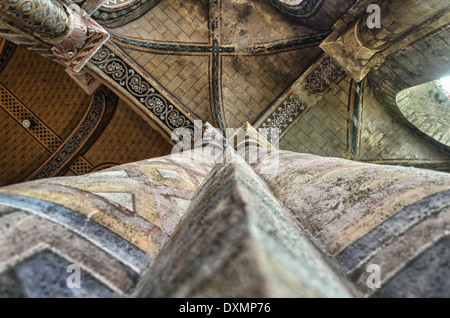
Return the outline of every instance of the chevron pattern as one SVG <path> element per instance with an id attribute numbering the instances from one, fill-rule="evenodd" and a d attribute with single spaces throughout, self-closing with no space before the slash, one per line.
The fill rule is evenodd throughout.
<path id="1" fill-rule="evenodd" d="M 143 274 L 171 237 L 184 217 L 193 195 L 211 168 L 213 163 L 192 163 L 190 152 L 176 155 L 147 160 L 77 177 L 65 177 L 42 181 L 35 181 L 3 188 L 0 192 L 0 282 L 3 289 L 7 289 L 10 296 L 15 291 L 23 296 L 56 297 L 116 297 L 130 294 L 139 282 Z M 84 287 L 79 290 L 67 289 L 65 281 L 69 275 L 65 269 L 72 263 L 81 267 Z M 38 276 L 45 280 L 51 275 L 59 282 L 52 284 L 34 284 Z M 7 287 L 20 285 L 20 290 Z M 18 240 L 20 244 L 10 244 Z"/>

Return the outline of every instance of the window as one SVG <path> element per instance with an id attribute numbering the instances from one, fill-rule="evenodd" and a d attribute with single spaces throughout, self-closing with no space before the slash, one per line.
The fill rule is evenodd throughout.
<path id="1" fill-rule="evenodd" d="M 445 77 L 435 80 L 435 82 L 440 90 L 449 98 L 450 98 L 450 76 L 446 77 Z"/>

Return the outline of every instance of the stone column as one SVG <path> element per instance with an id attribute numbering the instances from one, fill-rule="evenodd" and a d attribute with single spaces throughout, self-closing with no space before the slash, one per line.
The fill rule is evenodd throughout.
<path id="1" fill-rule="evenodd" d="M 449 282 L 443 282 L 442 277 L 449 277 L 450 249 L 442 246 L 449 247 L 450 203 L 450 174 L 422 169 L 360 163 L 342 159 L 303 154 L 280 150 L 277 156 L 269 156 L 252 165 L 253 169 L 262 177 L 274 195 L 288 211 L 288 216 L 339 269 L 340 273 L 352 284 L 360 297 L 443 297 L 450 294 Z M 374 265 L 379 269 L 378 285 L 375 289 L 371 281 Z"/>
<path id="2" fill-rule="evenodd" d="M 450 1 L 427 1 L 406 0 L 402 1 L 385 1 L 380 5 L 381 13 L 381 28 L 376 28 L 370 29 L 367 24 L 367 19 L 364 17 L 360 19 L 357 25 L 357 30 L 356 35 L 363 46 L 375 51 L 382 50 L 388 45 L 402 36 L 407 34 L 419 27 L 425 22 L 436 15 L 450 5 Z"/>
<path id="3" fill-rule="evenodd" d="M 350 23 L 345 23 L 349 18 L 338 21 L 333 28 L 333 33 L 321 44 L 321 48 L 343 66 L 353 77 L 358 82 L 362 80 L 372 68 L 378 68 L 389 54 L 378 54 L 383 51 L 394 51 L 408 45 L 424 36 L 421 32 L 426 34 L 440 28 L 447 21 L 450 8 L 450 2 L 446 0 L 440 0 L 429 2 L 417 0 L 409 0 L 393 2 L 385 0 L 379 5 L 380 19 L 380 27 L 369 28 L 367 23 L 374 11 L 352 13 L 358 19 Z M 361 10 L 366 11 L 367 7 L 362 6 Z M 444 22 L 436 23 L 440 19 Z"/>
<path id="4" fill-rule="evenodd" d="M 76 4 L 71 4 L 70 9 L 68 7 L 56 0 L 0 0 L 0 19 L 3 23 L 11 27 L 13 31 L 20 30 L 21 32 L 40 40 L 43 47 L 47 47 L 52 46 L 50 51 L 71 70 L 77 72 L 85 65 L 90 58 L 101 46 L 109 37 L 108 33 L 93 20 L 80 8 Z M 20 40 L 17 44 L 21 45 Z"/>
<path id="5" fill-rule="evenodd" d="M 7 20 L 39 37 L 45 42 L 55 44 L 67 38 L 73 30 L 71 13 L 68 8 L 53 0 L 0 0 L 0 18 Z"/>

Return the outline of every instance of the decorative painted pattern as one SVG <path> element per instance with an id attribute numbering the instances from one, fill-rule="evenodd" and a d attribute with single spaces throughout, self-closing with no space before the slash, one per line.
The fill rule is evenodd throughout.
<path id="1" fill-rule="evenodd" d="M 294 93 L 292 93 L 282 102 L 282 106 L 277 107 L 275 111 L 262 123 L 261 128 L 272 129 L 277 129 L 281 132 L 287 131 L 290 126 L 299 118 L 303 115 L 308 108 L 307 104 L 303 101 L 302 101 L 300 97 Z"/>
<path id="2" fill-rule="evenodd" d="M 138 17 L 146 12 L 156 5 L 161 0 L 111 0 L 103 2 L 105 4 L 92 14 L 92 17 L 96 19 L 100 23 L 103 25 L 113 27 L 118 27 L 123 25 Z"/>
<path id="3" fill-rule="evenodd" d="M 34 174 L 31 178 L 46 177 L 52 175 L 71 162 L 67 158 L 73 159 L 73 154 L 81 151 L 76 145 L 84 145 L 86 141 L 96 131 L 87 129 L 84 132 L 83 128 L 91 127 L 90 121 L 99 119 L 103 121 L 109 117 L 114 107 L 114 102 L 108 107 L 112 107 L 105 113 L 109 116 L 98 117 L 93 115 L 90 120 L 89 116 L 85 116 L 85 122 L 81 124 L 79 134 L 75 135 L 70 143 L 65 143 L 44 123 L 0 83 L 0 107 L 4 110 L 21 125 L 24 120 L 34 120 L 35 126 L 31 129 L 26 130 L 52 154 L 55 153 L 62 147 L 60 156 L 50 158 L 48 162 L 48 166 L 41 167 L 38 174 Z M 76 174 L 86 173 L 94 168 L 84 157 L 78 157 L 68 168 Z M 96 98 L 105 101 L 105 97 L 102 97 L 105 92 L 100 92 Z M 99 108 L 99 104 L 92 102 L 91 105 L 96 104 Z M 111 97 L 107 99 L 111 103 Z M 107 122 L 103 122 L 101 127 Z"/>
<path id="4" fill-rule="evenodd" d="M 150 41 L 117 34 L 111 33 L 111 37 L 114 42 L 129 48 L 140 51 L 160 53 L 184 53 L 209 54 L 213 52 L 214 48 L 214 42 L 211 44 L 196 45 L 195 43 L 166 43 L 154 41 Z M 311 46 L 315 46 L 321 43 L 329 34 L 329 32 L 325 32 L 320 34 L 302 38 L 285 41 L 281 43 L 270 43 L 256 46 L 245 52 L 236 52 L 235 48 L 230 46 L 221 46 L 218 42 L 217 45 L 220 53 L 225 54 L 254 55 L 263 55 L 284 52 L 292 50 L 300 49 Z"/>
<path id="5" fill-rule="evenodd" d="M 96 168 L 82 156 L 77 157 L 70 166 L 69 169 L 77 175 L 83 175 L 87 173 L 91 172 Z"/>
<path id="6" fill-rule="evenodd" d="M 174 129 L 181 128 L 186 128 L 194 132 L 193 122 L 196 118 L 182 109 L 179 103 L 175 102 L 173 98 L 169 98 L 167 93 L 153 80 L 144 75 L 130 64 L 117 49 L 113 49 L 109 44 L 103 46 L 93 57 L 90 62 L 94 69 L 102 75 L 107 77 L 109 82 L 113 84 L 128 96 L 130 96 L 134 102 L 170 135 Z"/>
<path id="7" fill-rule="evenodd" d="M 12 213 L 0 213 L 0 224 L 10 221 L 22 221 L 20 227 L 15 226 L 8 231 L 3 233 L 2 245 L 16 238 L 26 231 L 28 237 L 22 240 L 13 248 L 4 249 L 1 253 L 0 270 L 3 277 L 11 273 L 5 272 L 5 268 L 14 266 L 14 271 L 20 273 L 25 267 L 35 275 L 17 275 L 14 284 L 22 296 L 51 297 L 113 297 L 126 292 L 134 287 L 139 274 L 149 263 L 149 256 L 130 242 L 113 232 L 94 222 L 87 216 L 63 205 L 27 196 L 12 194 L 0 194 L 0 210 L 7 210 L 6 206 L 13 207 Z M 77 295 L 73 295 L 62 279 L 61 284 L 49 284 L 45 287 L 40 284 L 31 284 L 27 283 L 33 276 L 45 273 L 56 279 L 57 274 L 66 270 L 68 265 L 75 263 L 83 269 L 82 274 L 95 273 L 94 282 L 82 284 L 82 288 Z M 25 260 L 30 258 L 35 259 L 50 251 L 66 262 L 58 266 L 58 262 L 30 262 Z"/>
<path id="8" fill-rule="evenodd" d="M 322 95 L 330 89 L 332 85 L 342 79 L 346 72 L 340 66 L 335 63 L 331 57 L 324 55 L 321 59 L 308 70 L 278 99 L 275 102 L 253 125 L 257 128 L 263 128 L 278 129 L 280 133 L 278 140 L 282 138 L 293 124 L 320 99 Z M 275 143 L 278 142 L 274 140 L 271 142 Z"/>
<path id="9" fill-rule="evenodd" d="M 328 32 L 316 34 L 278 42 L 261 44 L 251 48 L 247 51 L 237 52 L 235 47 L 221 45 L 217 28 L 211 26 L 210 29 L 212 33 L 210 43 L 201 44 L 195 43 L 177 43 L 150 41 L 141 39 L 112 33 L 111 36 L 114 42 L 120 45 L 134 50 L 162 54 L 182 54 L 205 55 L 209 56 L 211 65 L 209 75 L 210 79 L 211 113 L 215 126 L 218 127 L 225 135 L 226 127 L 226 120 L 222 100 L 222 86 L 221 82 L 222 72 L 222 57 L 232 55 L 245 55 L 254 56 L 271 54 L 285 52 L 304 48 L 317 45 L 326 38 Z"/>
<path id="10" fill-rule="evenodd" d="M 365 164 L 352 161 L 277 150 L 250 166 L 229 147 L 227 151 L 239 164 L 218 164 L 199 147 L 191 151 L 124 165 L 78 177 L 64 177 L 13 185 L 0 189 L 0 279 L 2 296 L 13 297 L 215 297 L 242 298 L 255 297 L 448 297 L 450 293 L 449 274 L 450 178 L 448 174 L 423 170 Z M 69 264 L 79 265 L 83 279 L 80 289 L 66 288 Z M 372 274 L 367 269 L 372 263 L 381 267 L 380 288 L 371 289 L 367 283 Z M 275 164 L 278 168 L 277 173 L 271 173 Z"/>
<path id="11" fill-rule="evenodd" d="M 2 84 L 0 82 L 0 106 L 13 118 L 21 125 L 24 120 L 32 120 L 36 123 L 32 130 L 26 130 L 31 134 L 47 149 L 52 153 L 57 150 L 60 145 L 62 141 L 59 137 L 36 116 Z"/>
<path id="12" fill-rule="evenodd" d="M 18 21 L 23 25 L 27 27 L 46 38 L 54 39 L 63 35 L 69 30 L 68 24 L 69 20 L 69 14 L 66 10 L 65 7 L 58 2 L 53 0 L 9 0 L 7 1 L 0 1 L 0 12 Z"/>
<path id="13" fill-rule="evenodd" d="M 116 297 L 129 296 L 146 276 L 147 270 L 182 222 L 195 192 L 213 165 L 213 159 L 203 156 L 204 162 L 195 164 L 192 160 L 193 153 L 183 153 L 177 155 L 162 157 L 116 167 L 82 176 L 53 178 L 4 187 L 0 191 L 0 279 L 3 291 L 11 292 L 18 288 L 21 296 L 60 297 Z M 67 267 L 70 263 L 81 267 L 83 277 L 80 290 L 76 291 L 66 288 Z M 32 284 L 35 278 L 47 274 L 59 282 L 54 284 Z M 5 277 L 12 278 L 16 289 L 7 287 L 3 284 Z M 22 273 L 25 269 L 30 275 Z M 61 270 L 66 273 L 60 277 Z M 12 225 L 5 228 L 5 224 Z"/>
<path id="14" fill-rule="evenodd" d="M 432 258 L 422 258 L 428 253 L 441 246 L 439 242 L 448 238 L 450 226 L 450 177 L 447 173 L 409 168 L 357 163 L 353 161 L 280 151 L 277 158 L 279 167 L 277 174 L 268 176 L 264 174 L 265 169 L 270 169 L 272 164 L 269 157 L 254 165 L 254 169 L 264 178 L 277 198 L 289 209 L 291 219 L 308 234 L 312 241 L 327 255 L 331 255 L 348 278 L 361 292 L 363 296 L 388 297 L 405 294 L 420 296 L 433 294 L 448 297 L 450 290 L 444 287 L 441 274 L 448 271 L 448 257 L 437 265 Z M 371 263 L 381 266 L 381 288 L 372 290 L 366 285 L 369 274 L 366 269 Z M 417 269 L 414 279 L 402 274 Z M 422 262 L 423 266 L 418 271 L 415 262 Z M 435 277 L 428 280 L 423 277 Z"/>
<path id="15" fill-rule="evenodd" d="M 78 126 L 71 135 L 45 163 L 31 176 L 26 181 L 37 179 L 47 178 L 56 175 L 60 172 L 82 151 L 92 144 L 109 122 L 112 117 L 117 104 L 117 98 L 110 90 L 103 87 L 96 91 L 86 114 Z M 81 162 L 76 162 L 77 172 L 80 172 L 79 166 L 85 161 L 87 162 L 83 157 L 76 160 Z M 71 166 L 72 171 L 76 169 Z M 90 166 L 91 170 L 94 167 Z"/>
<path id="16" fill-rule="evenodd" d="M 305 38 L 295 39 L 290 40 L 279 43 L 270 44 L 266 44 L 261 46 L 257 46 L 252 49 L 247 53 L 253 55 L 264 54 L 268 54 L 293 50 L 307 47 L 312 46 L 319 45 L 322 41 L 326 39 L 330 32 L 325 32 L 310 36 Z"/>
<path id="17" fill-rule="evenodd" d="M 41 0 L 23 1 L 16 0 L 12 1 L 0 1 L 0 12 L 9 16 L 1 20 L 4 27 L 0 34 L 7 33 L 6 38 L 17 44 L 23 44 L 34 51 L 60 63 L 64 63 L 67 67 L 76 72 L 80 71 L 92 56 L 109 38 L 109 33 L 87 15 L 83 18 L 77 13 L 69 11 L 63 4 L 52 0 Z"/>
<path id="18" fill-rule="evenodd" d="M 197 56 L 195 55 L 209 56 L 209 73 L 208 71 L 210 94 L 209 106 L 210 114 L 207 119 L 225 134 L 227 124 L 226 117 L 226 112 L 224 108 L 224 96 L 222 89 L 223 60 L 229 56 L 260 56 L 287 52 L 315 46 L 319 44 L 328 36 L 329 32 L 317 31 L 312 31 L 295 33 L 287 37 L 276 40 L 270 40 L 266 42 L 262 40 L 252 44 L 241 47 L 234 45 L 226 45 L 221 40 L 224 35 L 222 30 L 223 10 L 221 1 L 211 1 L 209 4 L 209 42 L 205 36 L 203 40 L 196 39 L 195 42 L 181 41 L 165 41 L 147 40 L 143 38 L 134 37 L 118 33 L 125 33 L 120 30 L 115 34 L 113 29 L 111 35 L 112 40 L 120 46 L 128 49 L 159 54 Z M 205 107 L 207 102 L 203 101 L 202 107 Z M 271 13 L 278 15 L 280 13 L 273 12 Z M 131 52 L 130 55 L 135 56 Z"/>
<path id="19" fill-rule="evenodd" d="M 189 210 L 189 216 L 169 245 L 153 263 L 148 276 L 149 280 L 138 296 L 156 298 L 212 298 L 245 298 L 260 297 L 264 298 L 283 297 L 349 297 L 351 294 L 337 275 L 319 254 L 316 248 L 303 232 L 286 216 L 287 212 L 251 167 L 242 161 L 237 164 L 221 164 L 215 165 L 192 201 Z"/>
<path id="20" fill-rule="evenodd" d="M 326 56 L 306 78 L 304 84 L 303 84 L 308 93 L 309 94 L 318 96 L 320 94 L 324 93 L 330 86 L 344 75 L 345 75 L 345 70 L 338 65 L 330 56 Z"/>
<path id="21" fill-rule="evenodd" d="M 90 59 L 110 37 L 109 33 L 90 17 L 81 18 L 78 14 L 72 14 L 72 31 L 70 37 L 54 46 L 51 50 L 67 67 L 76 72 L 79 72 L 86 64 Z"/>

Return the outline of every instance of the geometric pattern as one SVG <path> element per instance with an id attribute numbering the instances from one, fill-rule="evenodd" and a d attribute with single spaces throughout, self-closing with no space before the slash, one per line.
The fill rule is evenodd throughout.
<path id="1" fill-rule="evenodd" d="M 158 54 L 179 54 L 183 55 L 185 54 L 206 55 L 210 57 L 210 70 L 208 74 L 210 78 L 210 94 L 212 97 L 210 103 L 212 104 L 210 111 L 214 122 L 213 124 L 221 130 L 223 135 L 226 124 L 223 106 L 223 98 L 221 90 L 221 82 L 223 75 L 223 57 L 240 56 L 234 47 L 222 45 L 215 39 L 207 44 L 185 43 L 169 43 L 154 41 L 148 41 L 136 38 L 112 33 L 111 36 L 114 42 L 137 51 L 152 52 Z M 265 55 L 299 49 L 316 45 L 321 42 L 325 38 L 327 34 L 320 33 L 287 40 L 281 43 L 270 43 L 249 49 L 250 51 L 245 53 L 254 56 Z M 214 32 L 221 33 L 213 28 Z"/>
<path id="2" fill-rule="evenodd" d="M 233 36 L 228 35 L 226 29 L 228 24 L 225 20 L 230 17 L 227 11 L 230 2 L 213 1 L 208 9 L 208 1 L 200 2 L 189 0 L 189 4 L 181 5 L 177 1 L 169 0 L 160 3 L 133 22 L 118 16 L 120 10 L 135 7 L 137 11 L 142 1 L 108 2 L 92 15 L 100 24 L 109 25 L 108 18 L 118 24 L 124 21 L 125 27 L 110 30 L 112 40 L 127 52 L 125 54 L 109 42 L 103 48 L 110 49 L 99 57 L 99 51 L 89 64 L 96 66 L 95 72 L 104 78 L 125 96 L 130 98 L 143 115 L 148 114 L 170 135 L 173 129 L 149 112 L 146 106 L 142 107 L 143 96 L 137 96 L 135 89 L 141 85 L 150 83 L 156 90 L 156 94 L 164 95 L 165 99 L 174 104 L 175 110 L 185 110 L 189 119 L 195 119 L 195 114 L 191 113 L 162 88 L 154 84 L 158 81 L 193 111 L 197 112 L 197 107 L 189 104 L 195 95 L 195 104 L 202 103 L 202 113 L 196 113 L 204 120 L 209 120 L 224 133 L 226 124 L 224 104 L 231 101 L 224 98 L 224 92 L 229 90 L 228 86 L 223 93 L 221 80 L 224 67 L 233 67 L 240 69 L 234 61 L 244 56 L 268 56 L 267 59 L 278 62 L 277 55 L 284 53 L 283 57 L 291 55 L 292 50 L 301 57 L 300 49 L 315 47 L 328 36 L 329 31 L 320 31 L 304 28 L 294 30 L 294 25 L 286 21 L 286 28 L 294 33 L 278 37 L 274 31 L 270 35 L 259 36 L 257 41 L 239 45 L 233 45 Z M 184 56 L 208 56 L 210 64 L 198 62 L 202 69 L 197 68 L 194 77 L 201 73 L 209 75 L 209 91 L 203 78 L 196 87 L 190 85 L 191 79 L 184 79 L 183 74 L 187 74 L 191 68 L 185 67 L 182 74 L 172 62 L 161 64 L 162 55 L 173 60 L 172 55 L 177 55 L 184 64 Z M 292 80 L 287 78 L 280 86 L 281 90 L 274 93 L 268 87 L 262 95 L 258 87 L 253 87 L 254 82 L 260 81 L 257 77 L 249 78 L 243 76 L 244 81 L 248 81 L 249 85 L 240 86 L 243 97 L 255 95 L 262 96 L 270 103 Z M 263 1 L 255 7 L 253 17 L 267 9 L 267 13 L 282 18 L 282 14 Z M 126 71 L 119 70 L 118 76 L 124 76 L 120 80 L 111 76 L 112 68 L 105 72 L 104 65 L 106 61 L 114 61 L 116 65 Z M 257 110 L 250 105 L 233 108 L 233 120 L 236 113 L 243 116 L 245 112 L 252 112 L 252 117 L 257 117 Z M 292 66 L 285 67 L 285 59 L 279 64 L 284 62 L 282 71 L 299 72 L 297 59 L 293 57 L 288 60 Z M 276 75 L 273 68 L 265 76 L 264 82 L 269 84 Z M 311 10 L 311 1 L 303 1 L 301 5 L 304 10 Z M 130 71 L 136 82 L 128 84 L 127 71 Z M 181 79 L 164 81 L 175 74 L 181 74 Z M 189 23 L 180 28 L 176 25 L 185 20 Z M 312 49 L 307 53 L 315 56 L 318 52 Z M 203 89 L 201 94 L 195 94 L 199 86 Z M 261 59 L 249 59 L 259 64 Z M 106 57 L 111 50 L 115 56 Z M 187 28 L 192 21 L 194 29 Z M 290 75 L 294 78 L 299 77 L 297 73 Z M 224 63 L 225 59 L 234 63 Z M 161 36 L 167 33 L 168 39 Z M 167 118 L 166 114 L 162 114 L 163 119 Z M 208 18 L 208 11 L 213 15 Z M 147 52 L 156 54 L 146 54 L 140 52 Z M 97 56 L 103 60 L 96 61 Z M 314 9 L 320 5 L 313 5 Z M 248 33 L 241 30 L 242 34 Z M 117 56 L 121 61 L 116 61 Z M 236 81 L 235 84 L 243 84 Z"/>
<path id="3" fill-rule="evenodd" d="M 92 13 L 92 17 L 101 24 L 105 26 L 112 27 L 118 27 L 130 22 L 130 20 L 138 18 L 141 15 L 145 13 L 157 4 L 161 0 L 106 0 L 102 6 L 96 11 Z"/>
<path id="4" fill-rule="evenodd" d="M 84 117 L 69 137 L 63 142 L 49 159 L 31 176 L 27 180 L 41 179 L 52 176 L 63 170 L 82 149 L 86 147 L 87 143 L 92 144 L 109 122 L 115 110 L 117 103 L 117 98 L 109 89 L 102 87 L 95 92 L 89 107 Z M 87 161 L 81 158 L 77 166 Z"/>
<path id="5" fill-rule="evenodd" d="M 65 34 L 68 28 L 69 20 L 68 14 L 65 6 L 62 6 L 59 2 L 52 0 L 30 0 L 26 1 L 12 0 L 4 1 L 0 4 L 0 10 L 3 14 L 8 15 L 19 22 L 19 24 L 31 29 L 31 32 L 39 34 L 43 37 L 49 39 L 54 39 Z"/>
<path id="6" fill-rule="evenodd" d="M 326 56 L 323 60 L 308 76 L 303 84 L 305 88 L 309 94 L 317 96 L 322 93 L 329 88 L 331 84 L 335 82 L 339 79 L 345 74 L 345 70 L 338 65 L 330 56 Z"/>
<path id="7" fill-rule="evenodd" d="M 83 175 L 93 170 L 94 169 L 93 165 L 88 162 L 83 156 L 79 156 L 78 158 L 73 161 L 69 168 L 75 175 Z"/>
<path id="8" fill-rule="evenodd" d="M 305 234 L 287 216 L 287 212 L 249 165 L 238 161 L 237 164 L 216 164 L 192 201 L 189 210 L 189 217 L 170 244 L 152 265 L 149 270 L 150 279 L 138 295 L 152 298 L 171 297 L 200 297 L 268 297 L 351 297 L 348 288 L 328 264 Z"/>
<path id="9" fill-rule="evenodd" d="M 38 140 L 42 143 L 42 145 L 46 148 L 52 153 L 56 151 L 62 142 L 62 140 L 55 134 L 29 110 L 11 93 L 8 90 L 4 85 L 0 83 L 0 106 L 7 112 L 21 125 L 24 120 L 28 119 L 28 120 L 32 119 L 36 123 L 33 129 L 26 130 L 31 134 Z"/>
<path id="10" fill-rule="evenodd" d="M 150 52 L 157 54 L 184 55 L 202 55 L 210 57 L 210 68 L 208 75 L 210 82 L 210 113 L 213 120 L 213 124 L 217 127 L 225 134 L 226 122 L 224 111 L 222 85 L 221 81 L 223 76 L 223 57 L 239 56 L 241 52 L 236 47 L 229 45 L 225 45 L 220 42 L 219 38 L 222 33 L 217 26 L 211 25 L 209 30 L 214 33 L 210 36 L 209 43 L 187 42 L 174 42 L 154 41 L 123 35 L 112 33 L 111 36 L 116 43 L 133 51 Z M 315 46 L 322 41 L 327 35 L 327 33 L 322 32 L 311 34 L 303 34 L 281 41 L 274 41 L 266 43 L 260 43 L 245 50 L 245 55 L 257 56 L 264 55 L 269 55 L 273 53 L 280 53 Z M 214 4 L 214 8 L 210 8 L 210 11 L 214 12 L 222 10 L 219 2 Z"/>
<path id="11" fill-rule="evenodd" d="M 299 120 L 282 139 L 280 149 L 317 155 L 337 157 L 368 163 L 403 166 L 450 172 L 450 161 L 447 155 L 441 152 L 432 145 L 415 134 L 407 127 L 393 120 L 381 104 L 376 99 L 366 82 L 358 89 L 355 82 L 351 83 L 351 78 L 347 77 L 329 92 L 325 94 L 323 99 Z M 353 106 L 355 102 L 364 102 L 366 109 L 355 110 Z M 374 135 L 383 133 L 382 140 L 373 140 Z M 352 147 L 359 155 L 352 157 Z M 433 89 L 434 83 L 428 83 L 429 87 Z M 393 124 L 383 124 L 391 121 Z"/>
<path id="12" fill-rule="evenodd" d="M 316 101 L 315 99 L 320 98 L 333 84 L 338 82 L 345 74 L 344 69 L 337 65 L 331 57 L 325 55 L 314 65 L 283 94 L 283 97 L 276 100 L 274 104 L 270 106 L 264 115 L 258 119 L 254 125 L 258 128 L 261 127 L 279 130 L 279 139 L 286 134 L 289 129 Z M 294 86 L 301 82 L 300 89 Z"/>
<path id="13" fill-rule="evenodd" d="M 134 205 L 135 199 L 134 194 L 129 193 L 113 192 L 93 192 L 94 195 L 100 196 L 110 201 L 114 202 L 130 211 L 131 212 L 136 212 L 135 209 Z"/>
<path id="14" fill-rule="evenodd" d="M 82 176 L 56 178 L 13 185 L 0 189 L 0 296 L 53 297 L 249 297 L 449 297 L 450 285 L 446 278 L 450 273 L 450 178 L 448 174 L 426 170 L 364 164 L 347 160 L 274 150 L 269 156 L 261 156 L 256 163 L 249 165 L 229 147 L 226 152 L 237 164 L 214 164 L 214 159 L 203 148 L 124 165 Z M 62 272 L 71 265 L 79 266 L 83 277 L 81 289 L 66 288 L 67 273 Z M 370 268 L 375 265 L 380 268 L 379 287 L 371 288 L 368 283 L 371 276 Z"/>
<path id="15" fill-rule="evenodd" d="M 58 297 L 117 297 L 129 295 L 144 277 L 147 269 L 168 241 L 184 218 L 191 199 L 212 166 L 212 158 L 204 163 L 191 163 L 191 153 L 184 153 L 153 160 L 146 160 L 76 177 L 64 177 L 33 181 L 2 188 L 0 192 L 0 280 L 7 295 L 16 292 L 23 296 Z M 64 271 L 70 263 L 81 266 L 82 285 L 80 290 L 68 290 L 64 280 L 70 275 Z M 51 284 L 34 283 L 39 279 L 46 282 L 53 272 L 58 273 L 54 278 L 59 283 Z M 169 178 L 162 177 L 161 171 L 169 173 Z"/>
<path id="16" fill-rule="evenodd" d="M 160 169 L 158 167 L 157 171 L 161 174 L 162 177 L 166 179 L 170 179 L 181 180 L 181 177 L 178 172 L 174 170 Z"/>
<path id="17" fill-rule="evenodd" d="M 365 297 L 399 297 L 406 294 L 418 296 L 428 295 L 432 293 L 449 296 L 448 283 L 441 283 L 436 277 L 447 277 L 449 271 L 448 262 L 450 255 L 442 246 L 447 244 L 450 231 L 450 176 L 445 173 L 407 168 L 356 163 L 347 160 L 281 151 L 278 156 L 280 168 L 276 175 L 266 176 L 261 174 L 275 195 L 289 211 L 290 218 L 296 223 L 325 254 L 330 255 L 345 275 Z M 381 266 L 381 289 L 373 290 L 366 285 L 368 275 L 367 268 L 371 263 Z M 263 173 L 270 160 L 263 160 L 253 166 L 256 172 Z M 432 259 L 439 249 L 442 253 L 442 262 L 436 262 Z M 429 277 L 428 283 L 419 282 L 425 277 Z M 422 279 L 411 279 L 413 273 Z"/>
<path id="18" fill-rule="evenodd" d="M 54 61 L 58 61 L 57 57 L 50 51 L 51 45 L 45 44 L 39 40 L 11 25 L 11 23 L 5 20 L 1 20 L 0 23 L 1 27 L 0 30 L 0 34 L 1 38 L 13 44 L 18 45 L 43 56 L 50 60 Z"/>
<path id="19" fill-rule="evenodd" d="M 69 38 L 53 46 L 51 50 L 69 69 L 75 72 L 79 72 L 86 64 L 90 59 L 110 37 L 109 33 L 104 29 L 94 20 L 88 16 L 82 19 L 78 14 L 72 14 L 72 26 L 73 30 Z"/>
<path id="20" fill-rule="evenodd" d="M 281 131 L 285 131 L 308 109 L 307 105 L 301 100 L 299 96 L 294 93 L 287 97 L 287 98 L 280 106 L 276 108 L 276 111 L 271 114 L 264 122 L 260 127 L 263 128 L 278 129 Z"/>
<path id="21" fill-rule="evenodd" d="M 139 273 L 149 262 L 148 256 L 128 242 L 111 232 L 106 231 L 86 217 L 79 215 L 73 210 L 43 201 L 31 199 L 23 196 L 0 195 L 0 202 L 15 200 L 17 208 L 0 207 L 0 225 L 2 229 L 2 248 L 0 255 L 0 282 L 9 276 L 10 285 L 16 285 L 16 293 L 23 297 L 62 297 L 71 290 L 66 287 L 66 280 L 69 275 L 66 271 L 68 264 L 76 264 L 82 268 L 82 276 L 81 295 L 88 297 L 109 297 L 132 290 L 136 283 Z M 34 275 L 41 276 L 42 281 L 36 286 L 30 286 Z M 90 273 L 95 279 L 87 284 L 83 284 L 85 273 Z M 53 276 L 53 271 L 57 273 L 62 271 L 66 272 L 63 280 Z M 42 283 L 48 281 L 50 276 L 56 282 L 45 287 Z M 5 226 L 11 222 L 20 222 L 20 226 Z M 9 296 L 10 292 L 4 289 L 2 296 Z M 14 267 L 12 274 L 4 270 Z M 65 291 L 60 295 L 56 294 L 60 291 Z M 70 220 L 64 215 L 71 215 Z M 14 247 L 10 242 L 17 242 Z M 45 212 L 52 209 L 53 213 Z M 102 233 L 101 237 L 96 233 Z"/>
<path id="22" fill-rule="evenodd" d="M 103 88 L 99 89 L 93 96 L 87 111 L 82 120 L 76 127 L 70 136 L 64 141 L 58 136 L 43 122 L 9 91 L 4 85 L 0 83 L 0 107 L 4 110 L 21 125 L 24 120 L 33 120 L 35 124 L 32 128 L 25 130 L 30 134 L 52 154 L 46 162 L 26 180 L 31 180 L 53 176 L 63 169 L 67 167 L 77 175 L 86 173 L 90 171 L 94 168 L 85 158 L 80 157 L 73 161 L 86 145 L 92 144 L 104 128 L 113 114 L 117 103 L 117 98 L 109 89 Z"/>
<path id="23" fill-rule="evenodd" d="M 187 200 L 175 197 L 170 197 L 170 199 L 179 215 L 182 216 L 185 211 L 187 211 L 188 208 L 191 202 L 190 200 Z"/>

